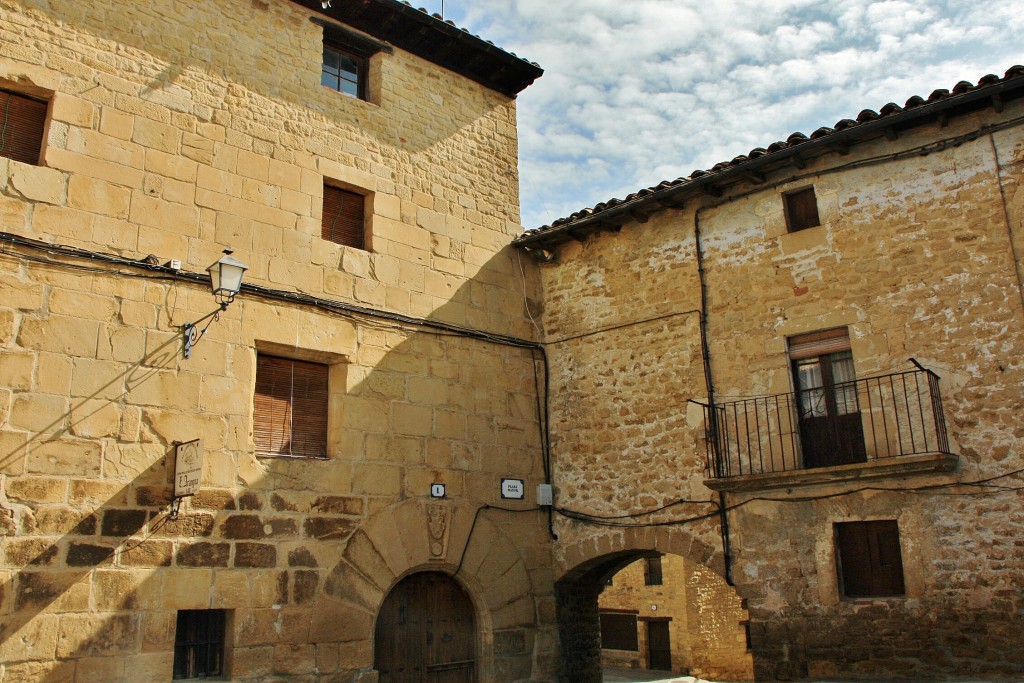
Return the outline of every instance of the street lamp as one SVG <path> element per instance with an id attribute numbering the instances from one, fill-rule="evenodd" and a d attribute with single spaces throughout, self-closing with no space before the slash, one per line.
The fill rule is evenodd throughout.
<path id="1" fill-rule="evenodd" d="M 248 267 L 244 264 L 231 256 L 233 250 L 225 249 L 223 257 L 207 268 L 210 278 L 211 288 L 215 301 L 219 304 L 219 308 L 197 320 L 182 326 L 183 338 L 183 352 L 185 360 L 190 358 L 192 349 L 202 337 L 211 323 L 219 318 L 220 313 L 228 308 L 240 290 L 243 276 Z M 201 330 L 196 326 L 203 321 L 209 321 Z"/>

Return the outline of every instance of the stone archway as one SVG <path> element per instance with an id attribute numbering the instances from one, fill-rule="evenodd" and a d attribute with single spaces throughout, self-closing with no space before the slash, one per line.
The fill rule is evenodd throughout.
<path id="1" fill-rule="evenodd" d="M 709 525 L 697 527 L 691 532 L 669 527 L 608 529 L 559 548 L 556 552 L 556 565 L 560 575 L 555 584 L 561 649 L 561 680 L 571 683 L 602 683 L 600 616 L 598 599 L 608 579 L 624 568 L 638 560 L 663 553 L 677 555 L 703 568 L 709 580 L 725 585 L 723 556 L 720 549 L 713 544 L 717 539 L 717 529 Z M 739 593 L 729 588 L 739 597 Z"/>

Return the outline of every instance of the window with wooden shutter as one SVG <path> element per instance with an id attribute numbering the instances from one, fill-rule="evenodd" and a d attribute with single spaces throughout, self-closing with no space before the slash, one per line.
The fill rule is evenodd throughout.
<path id="1" fill-rule="evenodd" d="M 606 612 L 602 611 L 600 615 L 601 645 L 602 649 L 610 649 L 634 651 L 638 651 L 637 613 Z"/>
<path id="2" fill-rule="evenodd" d="M 325 184 L 322 223 L 322 238 L 346 246 L 362 249 L 366 249 L 365 234 L 365 197 L 357 193 Z"/>
<path id="3" fill-rule="evenodd" d="M 656 586 L 663 585 L 662 558 L 660 557 L 645 558 L 644 576 L 645 580 L 645 585 L 650 586 Z"/>
<path id="4" fill-rule="evenodd" d="M 895 520 L 878 520 L 872 521 L 838 523 L 834 525 L 841 594 L 847 597 L 880 597 L 905 595 L 905 591 L 898 525 Z"/>
<path id="5" fill-rule="evenodd" d="M 783 195 L 785 215 L 789 232 L 793 232 L 820 225 L 820 221 L 814 188 L 811 187 L 788 193 Z"/>
<path id="6" fill-rule="evenodd" d="M 40 158 L 48 106 L 46 102 L 0 89 L 0 156 L 29 164 L 38 165 Z"/>
<path id="7" fill-rule="evenodd" d="M 269 456 L 316 457 L 322 458 L 327 456 L 329 365 L 263 355 L 257 355 L 257 361 L 254 406 L 254 438 L 257 455 Z"/>

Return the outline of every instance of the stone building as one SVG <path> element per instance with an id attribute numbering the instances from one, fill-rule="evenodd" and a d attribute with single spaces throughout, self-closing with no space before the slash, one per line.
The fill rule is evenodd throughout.
<path id="1" fill-rule="evenodd" d="M 541 358 L 524 300 L 537 297 L 535 277 L 525 283 L 511 241 L 519 232 L 515 95 L 541 74 L 539 67 L 397 0 L 89 0 L 0 0 L 0 535 L 0 680 L 14 681 L 152 681 L 212 675 L 238 680 L 359 681 L 415 680 L 440 669 L 450 681 L 550 680 L 556 660 L 549 521 L 533 496 L 545 473 L 537 395 Z M 213 296 L 205 269 L 227 249 L 248 268 L 240 295 L 223 310 Z M 200 470 L 198 477 L 175 477 L 178 457 Z M 194 495 L 174 500 L 176 484 L 199 485 Z M 188 359 L 182 331 L 196 322 Z"/>
<path id="2" fill-rule="evenodd" d="M 1022 522 L 1024 297 L 1021 286 L 1024 248 L 1024 67 L 883 107 L 691 174 L 584 210 L 515 240 L 541 264 L 544 338 L 551 366 L 551 453 L 556 509 L 555 576 L 562 651 L 573 681 L 600 681 L 598 596 L 608 575 L 652 552 L 676 554 L 713 571 L 732 587 L 748 612 L 755 678 L 1019 678 L 1024 672 L 1018 625 L 1024 622 L 1024 548 L 1018 539 Z"/>
<path id="3" fill-rule="evenodd" d="M 748 650 L 747 615 L 735 591 L 710 569 L 680 556 L 669 554 L 642 558 L 622 569 L 607 581 L 598 601 L 601 621 L 602 663 L 609 666 L 669 671 L 716 680 L 749 680 L 752 676 L 752 661 Z"/>

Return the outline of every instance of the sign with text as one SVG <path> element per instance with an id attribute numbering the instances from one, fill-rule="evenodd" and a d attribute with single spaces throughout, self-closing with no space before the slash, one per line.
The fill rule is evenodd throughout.
<path id="1" fill-rule="evenodd" d="M 519 479 L 501 478 L 501 497 L 504 499 L 523 499 L 525 495 L 525 489 L 524 480 Z"/>
<path id="2" fill-rule="evenodd" d="M 175 461 L 174 497 L 178 498 L 195 495 L 199 491 L 203 464 L 203 451 L 201 438 L 191 441 L 176 444 L 175 449 L 176 463 Z"/>

